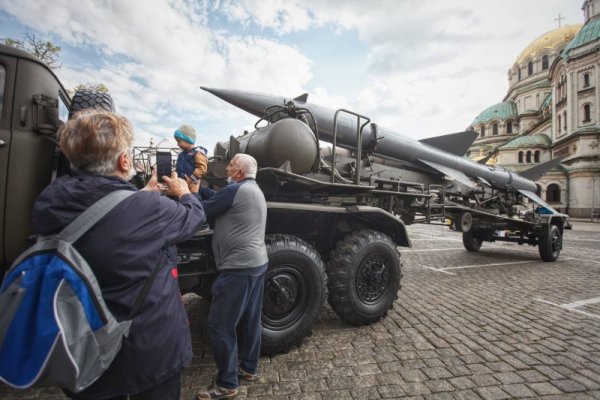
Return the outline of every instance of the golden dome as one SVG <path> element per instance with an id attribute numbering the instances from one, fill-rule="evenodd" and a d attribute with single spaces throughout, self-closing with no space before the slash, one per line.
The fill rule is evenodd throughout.
<path id="1" fill-rule="evenodd" d="M 524 49 L 518 57 L 516 63 L 520 63 L 530 56 L 534 57 L 545 49 L 554 49 L 562 44 L 566 44 L 572 40 L 578 32 L 582 26 L 581 24 L 577 24 L 573 25 L 566 25 L 545 33 L 536 39 Z"/>

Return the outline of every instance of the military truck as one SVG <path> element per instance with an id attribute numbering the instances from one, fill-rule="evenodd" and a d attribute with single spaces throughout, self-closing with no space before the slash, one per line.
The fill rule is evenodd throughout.
<path id="1" fill-rule="evenodd" d="M 402 265 L 397 246 L 407 247 L 411 245 L 403 220 L 384 209 L 368 205 L 365 199 L 370 189 L 344 183 L 328 183 L 315 180 L 299 181 L 294 174 L 287 174 L 285 169 L 261 168 L 257 179 L 268 199 L 267 230 L 265 240 L 268 249 L 269 265 L 266 276 L 262 322 L 263 330 L 263 353 L 271 354 L 285 351 L 308 335 L 326 301 L 344 321 L 357 325 L 371 323 L 385 316 L 396 300 L 402 276 Z M 30 54 L 7 46 L 0 46 L 0 255 L 2 270 L 8 268 L 17 255 L 35 240 L 30 231 L 30 211 L 37 196 L 53 179 L 66 171 L 64 156 L 57 150 L 56 131 L 72 112 L 108 100 L 102 95 L 87 97 L 76 94 L 72 100 L 54 72 Z M 178 247 L 180 288 L 182 293 L 194 292 L 208 299 L 216 272 L 211 250 L 212 230 L 206 229 Z M 222 154 L 210 160 L 208 178 L 214 183 L 224 178 L 224 166 L 235 153 L 231 148 L 228 154 Z M 291 130 L 286 140 L 292 140 L 294 127 L 283 123 L 276 127 Z M 308 163 L 318 163 L 317 142 L 313 142 L 315 159 Z M 283 196 L 273 196 L 273 192 L 288 193 Z M 406 194 L 411 200 L 415 194 Z"/>

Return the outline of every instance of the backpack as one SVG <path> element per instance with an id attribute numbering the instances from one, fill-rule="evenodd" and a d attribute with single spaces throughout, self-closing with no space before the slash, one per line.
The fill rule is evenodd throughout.
<path id="1" fill-rule="evenodd" d="M 97 279 L 88 264 L 72 245 L 98 221 L 123 200 L 135 192 L 119 189 L 99 200 L 56 235 L 40 238 L 37 243 L 21 254 L 8 271 L 0 290 L 0 380 L 13 387 L 22 389 L 34 386 L 56 386 L 78 393 L 96 381 L 109 366 L 121 348 L 123 338 L 128 335 L 134 316 L 145 299 L 160 263 L 148 278 L 136 300 L 127 320 L 117 321 L 106 306 Z"/>

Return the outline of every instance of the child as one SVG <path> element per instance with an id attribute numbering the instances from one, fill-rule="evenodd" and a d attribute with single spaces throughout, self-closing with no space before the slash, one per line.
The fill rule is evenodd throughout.
<path id="1" fill-rule="evenodd" d="M 199 179 L 206 173 L 207 163 L 206 148 L 199 146 L 194 146 L 196 137 L 196 133 L 193 127 L 189 125 L 181 125 L 174 133 L 177 144 L 182 150 L 182 152 L 178 156 L 176 164 L 176 171 L 179 177 L 185 179 L 186 176 L 193 176 L 197 179 Z"/>

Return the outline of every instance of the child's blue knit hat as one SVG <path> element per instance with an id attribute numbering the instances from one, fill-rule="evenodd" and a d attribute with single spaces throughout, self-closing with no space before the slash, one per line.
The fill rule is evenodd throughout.
<path id="1" fill-rule="evenodd" d="M 185 141 L 191 144 L 195 144 L 196 137 L 196 133 L 193 127 L 189 125 L 182 125 L 174 132 L 174 136 L 176 139 L 180 139 Z"/>

